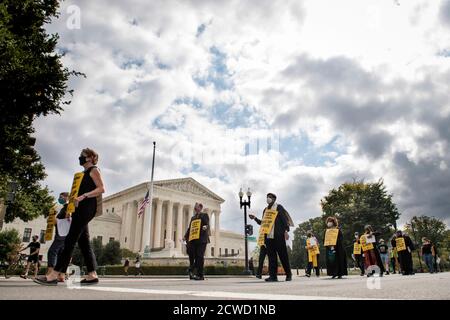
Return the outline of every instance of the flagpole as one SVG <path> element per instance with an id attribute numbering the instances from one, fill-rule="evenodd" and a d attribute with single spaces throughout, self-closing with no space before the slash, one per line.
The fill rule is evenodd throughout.
<path id="1" fill-rule="evenodd" d="M 144 257 L 149 257 L 150 255 L 150 227 L 151 225 L 152 207 L 153 191 L 154 173 L 155 157 L 156 143 L 157 142 L 153 141 L 153 155 L 152 160 L 151 177 L 149 195 L 149 208 L 144 214 L 144 231 L 148 231 L 149 232 L 144 232 Z M 145 213 L 148 213 L 149 217 L 145 217 Z"/>

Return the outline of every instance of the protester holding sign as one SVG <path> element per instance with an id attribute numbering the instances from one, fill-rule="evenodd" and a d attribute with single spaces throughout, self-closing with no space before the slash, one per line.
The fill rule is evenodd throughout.
<path id="1" fill-rule="evenodd" d="M 316 276 L 318 277 L 320 276 L 319 261 L 319 257 L 320 253 L 319 244 L 317 238 L 313 235 L 312 231 L 308 231 L 307 236 L 306 245 L 305 249 L 306 248 L 308 252 L 308 262 L 307 266 L 306 275 L 308 277 L 312 276 L 311 275 L 312 268 L 314 268 L 316 272 Z"/>
<path id="2" fill-rule="evenodd" d="M 74 248 L 77 242 L 87 268 L 88 274 L 86 278 L 81 281 L 81 285 L 98 284 L 98 277 L 96 271 L 96 259 L 89 240 L 89 236 L 88 223 L 98 214 L 102 212 L 97 212 L 101 204 L 97 202 L 97 197 L 101 196 L 105 191 L 101 175 L 99 170 L 96 166 L 98 159 L 98 154 L 92 149 L 87 148 L 82 150 L 79 159 L 79 164 L 85 168 L 82 174 L 76 174 L 72 188 L 66 213 L 73 216 L 69 232 L 65 239 L 64 248 L 58 256 L 56 265 L 53 271 L 46 276 L 35 279 L 35 282 L 45 285 L 56 285 L 58 280 L 59 273 L 64 276 L 71 259 Z M 71 214 L 71 204 L 75 206 L 75 211 Z"/>
<path id="3" fill-rule="evenodd" d="M 398 256 L 401 269 L 403 275 L 414 275 L 413 269 L 412 252 L 414 250 L 414 246 L 412 241 L 408 235 L 402 233 L 399 229 L 396 233 L 395 242 L 393 242 L 397 251 Z"/>
<path id="4" fill-rule="evenodd" d="M 58 226 L 59 221 L 70 225 L 71 218 L 66 218 L 67 203 L 69 195 L 66 191 L 59 194 L 58 203 L 63 206 L 56 217 L 55 230 L 55 236 L 52 244 L 48 250 L 47 257 L 47 265 L 48 267 L 47 274 L 50 274 L 53 270 L 56 263 L 58 254 L 63 250 L 64 246 L 65 238 L 68 232 L 60 222 Z M 60 275 L 58 279 L 59 282 L 63 282 L 65 278 Z"/>
<path id="5" fill-rule="evenodd" d="M 332 277 L 333 279 L 337 277 L 341 279 L 343 275 L 348 275 L 346 258 L 345 249 L 343 243 L 343 236 L 341 231 L 338 227 L 338 220 L 334 217 L 329 217 L 326 219 L 327 229 L 325 235 L 325 239 L 324 244 L 326 248 L 326 255 L 327 275 Z"/>
<path id="6" fill-rule="evenodd" d="M 204 257 L 207 245 L 210 241 L 209 236 L 209 217 L 207 213 L 202 213 L 203 205 L 200 203 L 196 203 L 194 207 L 195 214 L 191 218 L 188 228 L 183 239 L 188 242 L 188 246 L 189 250 L 194 257 L 194 268 L 196 274 L 192 277 L 190 272 L 190 276 L 195 280 L 204 280 Z"/>
<path id="7" fill-rule="evenodd" d="M 361 270 L 360 276 L 364 276 L 365 272 L 364 265 L 364 259 L 363 261 L 364 256 L 360 242 L 360 236 L 358 232 L 355 232 L 354 237 L 355 235 L 355 238 L 353 248 L 353 252 L 352 257 L 355 262 L 356 266 Z"/>
<path id="8" fill-rule="evenodd" d="M 373 228 L 369 225 L 365 225 L 365 233 L 361 237 L 360 242 L 361 240 L 362 249 L 364 253 L 364 263 L 367 275 L 367 277 L 373 276 L 376 272 L 376 270 L 372 268 L 375 266 L 378 267 L 380 276 L 383 276 L 385 269 L 378 251 L 376 238 L 377 232 L 374 232 Z"/>
<path id="9" fill-rule="evenodd" d="M 258 239 L 259 250 L 258 267 L 257 271 L 256 272 L 256 277 L 260 279 L 262 278 L 262 272 L 264 264 L 265 259 L 267 255 L 267 247 L 266 249 L 264 234 L 262 234 L 261 239 Z M 258 224 L 261 225 L 262 220 L 258 219 L 255 215 L 251 214 L 249 214 L 249 218 L 253 220 Z"/>
<path id="10" fill-rule="evenodd" d="M 273 282 L 278 280 L 277 276 L 278 262 L 277 256 L 279 257 L 286 274 L 286 281 L 292 281 L 292 275 L 287 251 L 286 242 L 288 239 L 289 226 L 293 226 L 292 220 L 287 211 L 280 205 L 276 203 L 276 195 L 272 193 L 267 193 L 267 206 L 264 211 L 262 220 L 255 218 L 258 224 L 261 223 L 260 233 L 258 243 L 261 247 L 264 244 L 267 248 L 267 252 L 269 259 L 269 272 L 270 276 L 265 281 Z"/>

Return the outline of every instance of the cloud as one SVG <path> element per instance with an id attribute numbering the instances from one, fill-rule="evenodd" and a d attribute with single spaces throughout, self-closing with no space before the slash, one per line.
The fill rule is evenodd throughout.
<path id="1" fill-rule="evenodd" d="M 157 142 L 155 179 L 165 179 L 192 176 L 225 199 L 221 219 L 223 228 L 241 232 L 243 219 L 236 194 L 241 187 L 253 189 L 252 210 L 259 215 L 265 204 L 265 194 L 272 190 L 298 223 L 321 214 L 320 200 L 329 190 L 355 178 L 376 181 L 382 177 L 402 213 L 400 224 L 415 214 L 430 214 L 449 221 L 450 111 L 448 85 L 450 77 L 447 57 L 435 54 L 449 48 L 449 40 L 440 27 L 445 0 L 442 5 L 413 1 L 394 7 L 391 2 L 371 1 L 368 7 L 358 1 L 348 0 L 349 6 L 321 1 L 138 1 L 65 1 L 62 5 L 62 15 L 47 28 L 60 34 L 59 49 L 65 52 L 64 62 L 67 67 L 87 73 L 87 78 L 72 78 L 69 84 L 75 91 L 72 103 L 61 115 L 36 120 L 37 146 L 49 174 L 46 182 L 55 193 L 69 188 L 73 173 L 80 169 L 76 160 L 81 149 L 88 146 L 98 150 L 108 195 L 149 179 L 153 141 Z M 74 3 L 81 9 L 81 29 L 69 29 L 66 25 L 69 14 L 64 10 Z M 439 9 L 441 21 L 436 20 Z"/>

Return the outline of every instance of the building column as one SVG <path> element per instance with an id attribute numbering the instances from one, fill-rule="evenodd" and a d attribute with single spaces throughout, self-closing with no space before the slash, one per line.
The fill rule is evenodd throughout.
<path id="1" fill-rule="evenodd" d="M 160 248 L 161 246 L 161 236 L 162 222 L 161 224 L 162 218 L 162 209 L 163 201 L 160 199 L 156 199 L 156 210 L 155 223 L 154 242 L 154 247 L 156 248 Z"/>
<path id="2" fill-rule="evenodd" d="M 183 212 L 183 232 L 186 232 L 187 228 L 188 229 L 191 217 L 192 217 L 193 207 L 191 204 L 186 204 L 182 207 L 184 208 L 185 207 L 187 211 L 185 215 L 184 209 Z M 186 249 L 185 247 L 183 251 L 183 248 L 182 251 L 185 255 L 187 254 Z"/>
<path id="3" fill-rule="evenodd" d="M 178 252 L 182 253 L 183 240 L 182 240 L 184 235 L 183 224 L 183 207 L 181 203 L 178 203 L 177 206 L 177 220 L 176 218 L 177 223 L 176 232 L 175 247 L 176 247 Z"/>
<path id="4" fill-rule="evenodd" d="M 136 217 L 136 220 L 134 234 L 135 232 L 134 246 L 133 251 L 137 251 L 136 252 L 140 251 L 141 247 L 142 239 L 142 234 L 143 218 L 137 216 L 137 207 L 136 205 L 136 210 L 132 210 L 135 212 L 133 213 Z M 138 204 L 144 199 L 138 199 L 140 200 L 136 203 Z"/>
<path id="5" fill-rule="evenodd" d="M 203 212 L 207 214 L 209 218 L 209 229 L 211 232 L 211 221 L 212 223 L 211 216 L 212 212 L 211 209 L 207 208 L 206 208 L 202 210 L 204 211 Z M 208 244 L 206 249 L 205 256 L 206 257 L 211 257 L 211 245 Z"/>
<path id="6" fill-rule="evenodd" d="M 166 225 L 166 239 L 165 244 L 167 243 L 169 248 L 173 248 L 174 247 L 173 230 L 173 208 L 174 204 L 173 201 L 168 200 L 167 204 L 167 208 Z"/>
<path id="7" fill-rule="evenodd" d="M 216 257 L 220 256 L 219 255 L 220 247 L 220 212 L 219 210 L 215 210 L 214 213 L 215 218 L 214 235 L 215 240 L 214 243 L 214 252 Z"/>
<path id="8" fill-rule="evenodd" d="M 145 210 L 143 216 L 143 229 L 141 247 L 139 252 L 144 253 L 147 248 L 148 254 L 150 251 L 150 234 L 151 220 L 152 208 L 152 204 L 149 203 L 145 208 Z"/>
<path id="9" fill-rule="evenodd" d="M 126 247 L 126 246 L 128 243 L 128 232 L 127 228 L 129 217 L 129 210 L 130 204 L 131 203 L 127 202 L 123 205 L 122 210 L 122 215 L 121 232 L 120 239 L 121 247 Z M 127 240 L 126 244 L 125 242 L 125 237 Z"/>

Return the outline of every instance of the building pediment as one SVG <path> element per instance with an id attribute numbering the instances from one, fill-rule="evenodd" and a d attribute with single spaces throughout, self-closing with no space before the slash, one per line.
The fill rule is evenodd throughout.
<path id="1" fill-rule="evenodd" d="M 184 192 L 201 196 L 211 198 L 222 203 L 224 200 L 216 194 L 192 178 L 187 178 L 175 179 L 155 181 L 153 185 L 174 190 Z"/>

